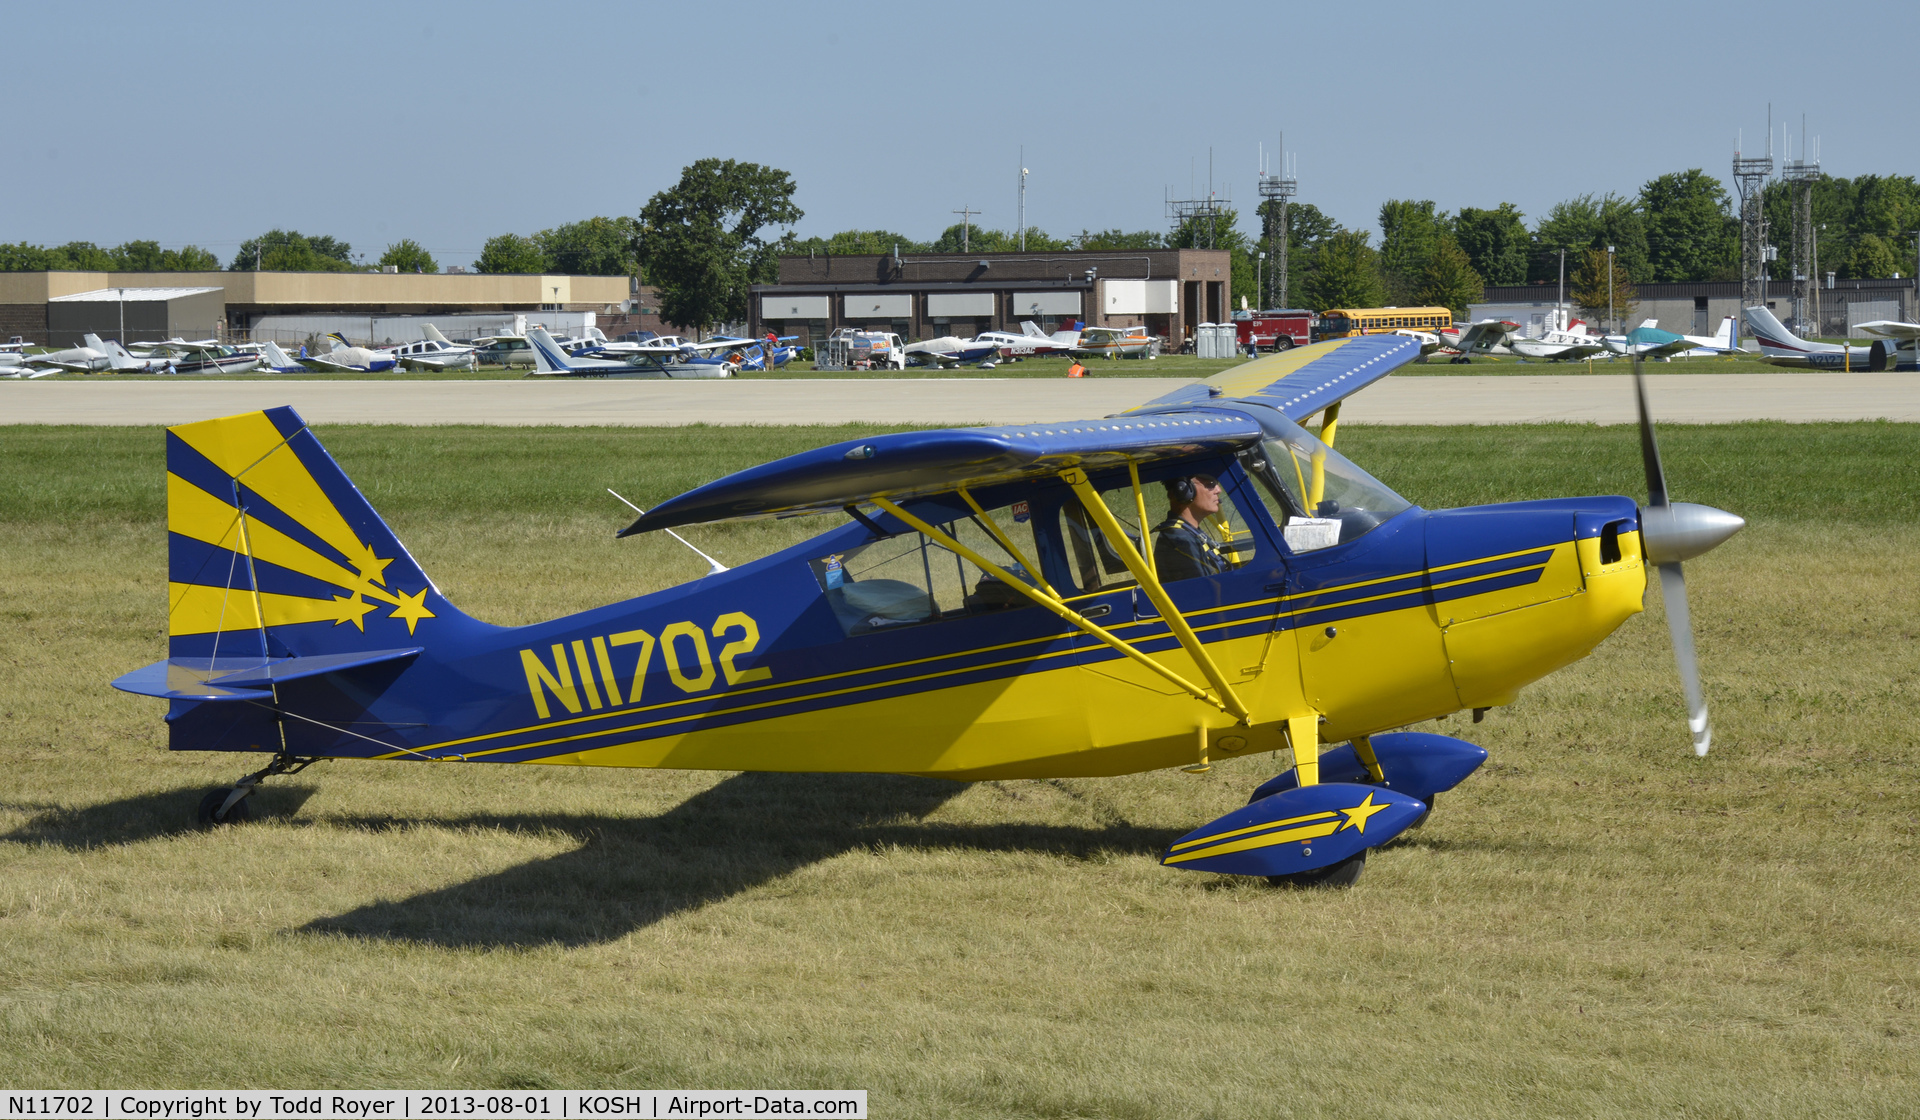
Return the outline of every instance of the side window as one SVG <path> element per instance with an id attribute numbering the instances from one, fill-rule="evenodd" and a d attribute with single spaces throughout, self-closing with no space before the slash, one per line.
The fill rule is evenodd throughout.
<path id="1" fill-rule="evenodd" d="M 1151 551 L 1156 575 L 1164 583 L 1233 570 L 1251 561 L 1258 547 L 1251 523 L 1219 481 L 1204 473 L 1194 487 L 1193 500 L 1174 501 L 1175 493 L 1164 482 L 1144 482 L 1141 502 L 1137 502 L 1130 482 L 1122 481 L 1097 488 L 1102 500 L 1137 551 Z M 1067 500 L 1060 509 L 1060 529 L 1080 594 L 1090 594 L 1135 585 L 1136 581 L 1116 548 L 1077 500 Z M 1147 523 L 1143 544 L 1139 513 L 1144 503 Z M 1191 519 L 1175 513 L 1181 505 L 1190 508 Z"/>
<path id="2" fill-rule="evenodd" d="M 809 561 L 838 622 L 850 637 L 913 625 L 1035 605 L 1028 597 L 970 559 L 915 531 Z M 963 547 L 1031 585 L 1037 582 L 1021 559 L 1011 554 L 987 522 L 1005 536 L 1028 562 L 1039 564 L 1028 502 L 1018 501 L 986 511 L 986 520 L 976 513 L 936 523 L 926 512 L 918 513 Z"/>

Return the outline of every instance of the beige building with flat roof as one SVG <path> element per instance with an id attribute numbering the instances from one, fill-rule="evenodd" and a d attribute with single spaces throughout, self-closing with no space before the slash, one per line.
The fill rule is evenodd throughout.
<path id="1" fill-rule="evenodd" d="M 638 294 L 630 277 L 497 274 L 410 274 L 341 272 L 200 272 L 132 273 L 63 271 L 0 273 L 0 336 L 19 335 L 32 342 L 49 342 L 49 305 L 53 299 L 106 289 L 209 288 L 220 289 L 221 321 L 207 325 L 213 333 L 247 330 L 254 319 L 264 315 L 338 312 L 395 315 L 506 311 L 592 311 L 613 315 Z"/>

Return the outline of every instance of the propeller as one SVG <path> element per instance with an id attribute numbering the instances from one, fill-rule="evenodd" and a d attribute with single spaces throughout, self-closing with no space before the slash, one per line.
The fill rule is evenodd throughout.
<path id="1" fill-rule="evenodd" d="M 1707 706 L 1703 697 L 1683 571 L 1681 562 L 1715 548 L 1745 525 L 1744 518 L 1706 505 L 1671 502 L 1648 407 L 1640 356 L 1633 355 L 1633 371 L 1638 410 L 1641 445 L 1649 497 L 1640 514 L 1643 548 L 1647 562 L 1656 566 L 1660 579 L 1672 643 L 1688 709 L 1688 724 L 1697 756 L 1708 754 L 1712 734 Z"/>

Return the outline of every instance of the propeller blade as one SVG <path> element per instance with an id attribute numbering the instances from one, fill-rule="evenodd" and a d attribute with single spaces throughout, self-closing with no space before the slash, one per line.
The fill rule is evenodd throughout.
<path id="1" fill-rule="evenodd" d="M 1703 757 L 1708 753 L 1711 737 L 1709 717 L 1702 691 L 1691 625 L 1684 574 L 1679 563 L 1658 564 L 1663 597 L 1669 624 L 1671 641 L 1682 682 L 1688 713 L 1688 723 L 1696 755 Z"/>
<path id="2" fill-rule="evenodd" d="M 1632 359 L 1633 373 L 1638 409 L 1641 445 L 1649 495 L 1648 506 L 1659 507 L 1668 505 L 1668 493 L 1646 396 L 1640 356 L 1636 351 Z"/>

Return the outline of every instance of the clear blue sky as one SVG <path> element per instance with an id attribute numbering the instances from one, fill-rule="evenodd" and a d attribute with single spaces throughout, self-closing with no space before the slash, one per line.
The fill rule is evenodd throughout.
<path id="1" fill-rule="evenodd" d="M 1297 152 L 1300 195 L 1344 224 L 1372 228 L 1383 199 L 1433 199 L 1444 209 L 1513 201 L 1533 220 L 1558 200 L 1586 192 L 1633 192 L 1654 174 L 1700 166 L 1724 179 L 1739 130 L 1751 155 L 1765 152 L 1767 101 L 1798 143 L 1803 112 L 1831 174 L 1920 173 L 1920 3 L 1860 0 L 1826 8 L 1786 3 L 1289 3 L 766 3 L 513 5 L 478 3 L 19 4 L 9 7 L 8 168 L 0 180 L 0 241 L 198 244 L 229 260 L 240 241 L 274 226 L 341 237 L 372 258 L 391 240 L 416 238 L 444 264 L 471 262 L 487 237 L 598 215 L 632 214 L 692 160 L 713 155 L 767 163 L 795 176 L 804 235 L 873 227 L 931 239 L 969 204 L 989 227 L 1013 228 L 1021 144 L 1026 147 L 1029 222 L 1061 236 L 1086 228 L 1164 228 L 1163 197 L 1205 193 L 1210 150 L 1216 189 L 1252 211 L 1258 145 Z"/>

